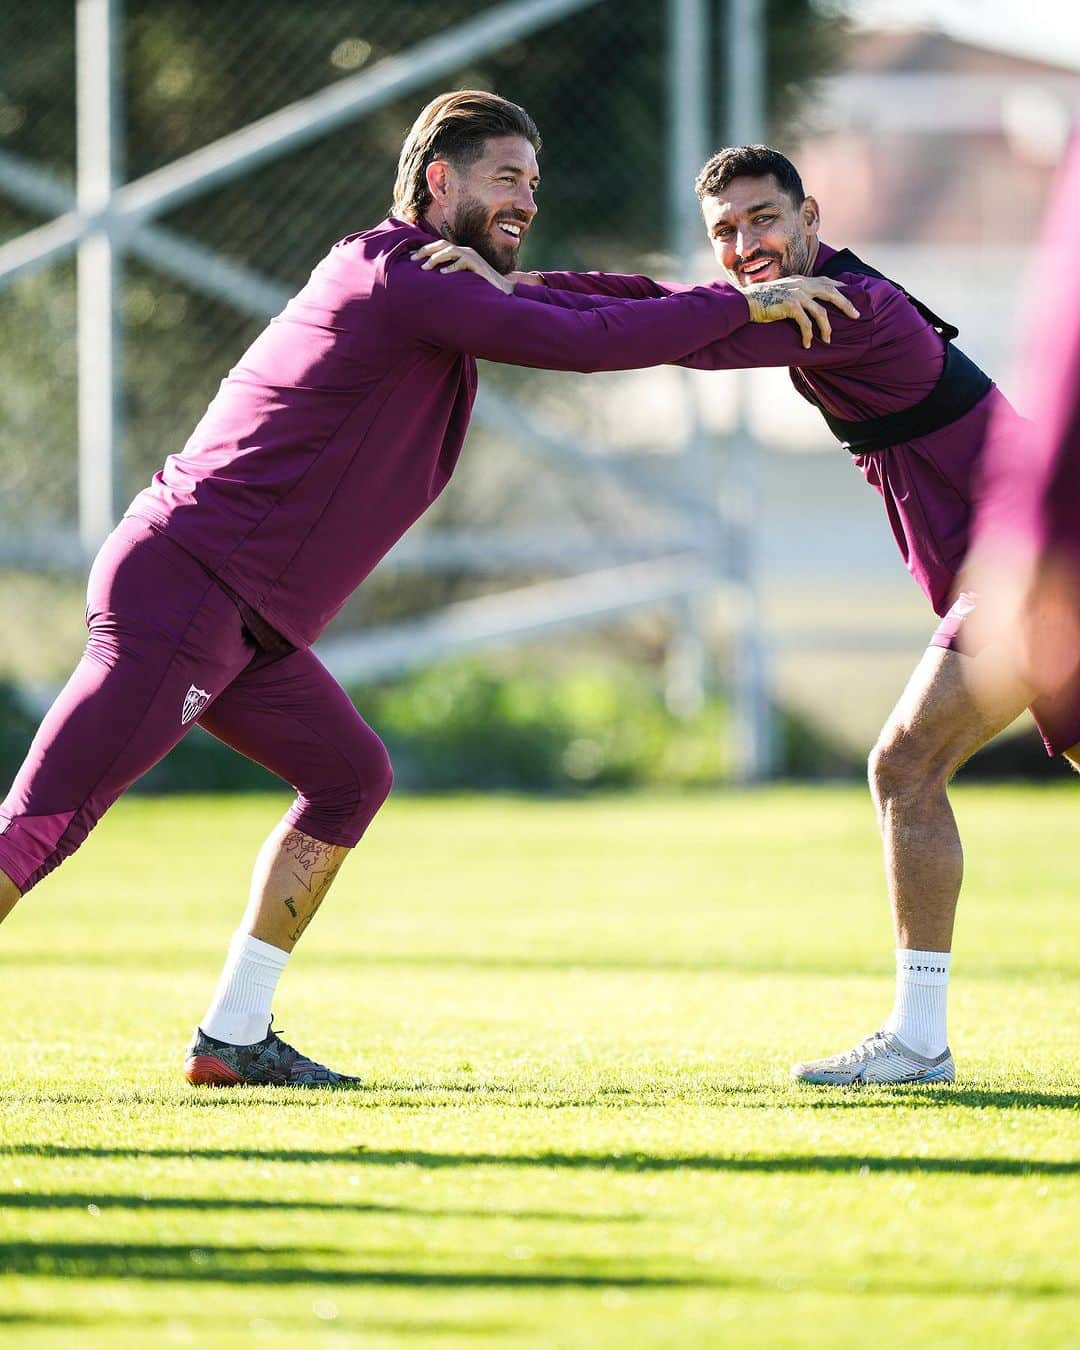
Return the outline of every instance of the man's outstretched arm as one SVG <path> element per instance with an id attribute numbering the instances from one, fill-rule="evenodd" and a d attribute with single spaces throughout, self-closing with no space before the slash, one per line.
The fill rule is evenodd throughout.
<path id="1" fill-rule="evenodd" d="M 596 272 L 544 271 L 511 274 L 515 282 L 522 284 L 540 284 L 556 290 L 596 296 L 609 296 L 628 299 L 660 298 L 693 289 L 688 283 L 661 282 L 645 275 Z"/>
<path id="2" fill-rule="evenodd" d="M 389 321 L 404 335 L 447 349 L 494 361 L 537 368 L 583 372 L 642 368 L 672 362 L 750 322 L 749 304 L 736 290 L 701 287 L 661 299 L 612 301 L 596 307 L 570 307 L 519 296 L 502 277 L 498 288 L 463 270 L 449 272 L 425 269 L 404 254 L 390 261 L 386 274 L 385 299 Z"/>
<path id="3" fill-rule="evenodd" d="M 791 329 L 784 325 L 767 334 L 743 328 L 740 343 L 725 338 L 680 360 L 677 364 L 696 369 L 750 368 L 761 366 L 839 364 L 869 344 L 869 328 L 843 329 L 836 354 L 816 350 L 810 359 L 806 354 L 811 348 L 807 327 L 789 307 L 791 301 L 808 289 L 806 311 L 826 345 L 831 343 L 835 311 L 854 321 L 859 318 L 858 301 L 869 302 L 857 287 L 842 288 L 827 278 L 789 277 L 740 289 L 751 308 L 751 324 L 766 325 L 781 319 L 794 319 L 803 336 L 797 361 L 792 359 Z M 682 293 L 694 288 L 681 283 L 660 282 L 644 275 L 595 272 L 543 271 L 509 274 L 508 281 L 535 289 L 520 292 L 538 300 L 550 293 L 549 302 L 570 306 L 590 301 L 604 303 L 612 298 L 631 299 L 661 298 Z M 709 283 L 709 289 L 732 288 L 720 281 Z"/>
<path id="4" fill-rule="evenodd" d="M 425 246 L 411 255 L 425 271 L 440 270 L 444 276 L 468 270 L 476 273 L 496 289 L 550 305 L 583 313 L 629 303 L 658 302 L 670 306 L 674 300 L 704 293 L 715 296 L 729 305 L 736 296 L 746 303 L 751 324 L 766 325 L 790 318 L 796 326 L 780 325 L 790 336 L 797 328 L 802 350 L 810 350 L 815 329 L 827 345 L 831 339 L 833 309 L 851 320 L 859 319 L 859 311 L 833 280 L 821 277 L 791 277 L 738 290 L 721 282 L 702 286 L 669 286 L 646 277 L 595 274 L 627 293 L 621 296 L 559 289 L 537 283 L 537 274 L 516 272 L 502 277 L 470 248 L 441 241 Z M 714 344 L 670 361 L 706 369 L 733 368 L 743 365 L 806 364 L 787 358 L 790 342 L 780 346 L 775 359 L 753 360 L 754 345 L 745 360 L 733 352 L 729 361 L 723 349 L 710 350 Z M 558 274 L 572 279 L 583 274 Z"/>
<path id="5" fill-rule="evenodd" d="M 859 323 L 861 314 L 854 301 L 861 298 L 868 310 L 870 300 L 855 287 L 848 287 L 849 295 L 829 278 L 793 276 L 736 290 L 718 282 L 702 288 L 709 291 L 733 291 L 747 302 L 751 324 L 672 363 L 704 370 L 774 366 L 843 364 L 870 346 L 870 327 Z M 515 288 L 515 293 L 552 305 L 576 309 L 600 308 L 624 302 L 611 296 L 559 290 L 544 285 L 525 289 Z M 841 338 L 835 355 L 830 353 L 835 321 L 841 324 Z M 775 325 L 772 340 L 766 341 L 761 325 Z M 696 288 L 687 287 L 671 295 L 683 294 Z M 814 336 L 823 339 L 812 346 Z M 740 334 L 744 342 L 734 343 Z"/>

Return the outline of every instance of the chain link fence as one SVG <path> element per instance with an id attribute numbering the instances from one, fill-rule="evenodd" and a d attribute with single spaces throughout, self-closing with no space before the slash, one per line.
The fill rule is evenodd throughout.
<path id="1" fill-rule="evenodd" d="M 671 6 L 664 0 L 605 0 L 572 14 L 190 200 L 157 220 L 156 226 L 293 291 L 334 240 L 378 221 L 388 208 L 400 141 L 422 104 L 448 86 L 494 88 L 530 109 L 543 134 L 541 209 L 529 241 L 529 264 L 668 272 L 671 206 L 666 193 L 671 87 L 667 63 Z M 499 7 L 479 0 L 350 3 L 309 0 L 238 0 L 226 7 L 207 0 L 125 0 L 121 34 L 123 179 L 130 182 L 329 85 L 407 54 L 418 45 Z M 0 291 L 0 348 L 6 373 L 0 401 L 0 529 L 9 561 L 22 551 L 44 565 L 80 561 L 70 545 L 77 504 L 74 265 L 70 256 Z M 123 278 L 124 488 L 129 497 L 186 438 L 224 375 L 263 325 L 263 319 L 207 296 L 129 254 Z M 654 535 L 661 544 L 676 524 L 642 497 L 557 468 L 477 425 L 455 484 L 419 529 L 465 528 L 515 536 L 527 556 L 527 540 L 559 528 L 569 552 L 617 561 Z M 70 202 L 75 176 L 75 24 L 71 0 L 42 0 L 0 13 L 0 163 L 35 173 L 36 203 L 0 190 L 0 244 L 59 213 Z M 574 377 L 490 367 L 482 381 L 608 454 L 634 454 L 646 480 L 662 481 L 687 427 L 685 388 L 667 371 L 638 376 Z M 364 588 L 341 623 L 392 619 L 492 585 L 476 559 L 414 576 L 394 569 Z M 717 95 L 711 120 L 723 116 Z"/>

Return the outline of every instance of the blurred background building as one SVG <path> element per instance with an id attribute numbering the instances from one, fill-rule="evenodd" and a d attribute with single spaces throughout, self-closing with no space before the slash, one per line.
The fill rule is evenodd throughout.
<path id="1" fill-rule="evenodd" d="M 334 240 L 376 222 L 387 210 L 399 142 L 422 104 L 446 87 L 491 87 L 529 108 L 543 132 L 541 210 L 531 234 L 527 265 L 625 270 L 704 279 L 714 274 L 690 185 L 701 160 L 727 140 L 768 138 L 792 154 L 822 206 L 824 238 L 853 247 L 961 327 L 961 344 L 1008 389 L 1024 273 L 1046 192 L 1080 104 L 1080 52 L 1066 4 L 1040 20 L 1056 30 L 1053 61 L 986 27 L 995 4 L 937 6 L 950 31 L 896 28 L 892 5 L 798 0 L 233 0 L 42 0 L 0 11 L 0 612 L 6 635 L 0 674 L 38 705 L 78 657 L 85 564 L 109 520 L 190 432 L 224 373 Z M 487 718 L 496 686 L 523 677 L 580 680 L 614 720 L 646 722 L 646 686 L 661 692 L 698 741 L 730 726 L 728 749 L 696 759 L 686 777 L 857 762 L 926 641 L 933 617 L 896 556 L 878 501 L 780 372 L 699 376 L 668 369 L 619 375 L 557 376 L 488 365 L 471 439 L 452 487 L 346 608 L 322 646 L 333 669 L 381 708 L 413 670 L 471 651 L 483 665 Z M 612 782 L 614 733 L 577 734 L 571 716 L 559 761 L 576 782 Z M 714 699 L 733 697 L 734 719 L 699 720 Z M 437 700 L 428 731 L 455 711 Z M 455 673 L 459 707 L 474 697 Z"/>

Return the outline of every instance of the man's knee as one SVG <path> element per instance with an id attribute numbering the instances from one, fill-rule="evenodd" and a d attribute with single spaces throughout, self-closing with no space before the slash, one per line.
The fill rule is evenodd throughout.
<path id="1" fill-rule="evenodd" d="M 1022 696 L 1012 690 L 1004 691 L 998 707 L 988 712 L 972 696 L 966 679 L 967 663 L 986 660 L 983 656 L 971 658 L 931 647 L 913 674 L 869 757 L 869 777 L 873 793 L 878 803 L 901 796 L 942 790 L 956 771 L 999 730 L 1023 709 Z"/>
<path id="2" fill-rule="evenodd" d="M 933 736 L 904 725 L 888 723 L 882 731 L 869 756 L 868 775 L 874 798 L 880 802 L 943 786 L 957 767 L 957 757 L 953 747 Z"/>
<path id="3" fill-rule="evenodd" d="M 370 729 L 363 757 L 362 800 L 356 803 L 355 814 L 363 818 L 363 829 L 385 801 L 392 789 L 394 774 L 390 756 L 382 740 Z"/>
<path id="4" fill-rule="evenodd" d="M 362 734 L 355 737 L 351 745 L 336 747 L 346 758 L 350 773 L 343 778 L 337 773 L 322 782 L 301 787 L 295 804 L 288 817 L 291 824 L 315 838 L 338 845 L 352 847 L 358 842 L 391 790 L 393 779 L 392 765 L 386 748 L 374 731 L 364 725 Z"/>

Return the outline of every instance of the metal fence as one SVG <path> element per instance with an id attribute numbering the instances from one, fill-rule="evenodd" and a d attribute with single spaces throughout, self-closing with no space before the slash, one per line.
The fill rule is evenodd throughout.
<path id="1" fill-rule="evenodd" d="M 384 215 L 402 135 L 424 101 L 447 86 L 494 87 L 528 107 L 542 126 L 547 193 L 533 233 L 532 254 L 573 266 L 639 267 L 648 263 L 689 276 L 702 241 L 690 181 L 709 149 L 717 117 L 709 63 L 716 7 L 703 0 L 512 0 L 508 3 L 186 3 L 157 0 L 48 0 L 0 19 L 6 53 L 0 123 L 0 317 L 7 377 L 0 413 L 0 560 L 10 566 L 81 567 L 129 497 L 185 438 L 227 369 L 333 240 Z M 638 376 L 573 377 L 486 368 L 473 433 L 455 486 L 345 611 L 322 647 L 330 666 L 348 680 L 383 675 L 467 646 L 590 625 L 648 607 L 671 613 L 669 667 L 671 697 L 690 707 L 701 695 L 707 663 L 700 598 L 726 587 L 735 599 L 742 737 L 741 772 L 751 778 L 767 770 L 767 705 L 743 531 L 730 528 L 717 458 L 707 447 L 693 377 L 670 371 Z M 761 114 L 753 51 L 741 38 L 742 119 Z M 732 0 L 740 33 L 754 33 L 755 0 Z"/>
<path id="2" fill-rule="evenodd" d="M 705 155 L 721 141 L 755 139 L 764 129 L 763 58 L 787 57 L 787 75 L 770 65 L 770 99 L 820 70 L 801 0 L 242 0 L 40 0 L 0 9 L 0 566 L 0 592 L 18 587 L 28 614 L 40 593 L 29 567 L 75 578 L 113 515 L 190 432 L 225 372 L 334 239 L 374 223 L 386 212 L 401 137 L 426 99 L 451 86 L 493 87 L 530 108 L 543 134 L 541 209 L 530 235 L 529 264 L 647 271 L 660 276 L 712 275 L 690 182 Z M 713 378 L 672 370 L 576 377 L 485 366 L 473 430 L 452 487 L 352 600 L 325 639 L 323 653 L 346 678 L 385 674 L 472 645 L 593 626 L 630 613 L 657 613 L 648 642 L 665 650 L 671 699 L 692 707 L 719 655 L 737 700 L 738 763 L 745 778 L 769 767 L 769 687 L 791 699 L 818 682 L 817 714 L 844 684 L 844 723 L 854 723 L 853 692 L 871 690 L 861 739 L 916 655 L 929 617 L 897 560 L 878 510 L 837 452 L 792 456 L 790 448 L 828 444 L 777 371 Z M 926 36 L 902 70 L 881 43 L 802 103 L 817 126 L 785 138 L 822 201 L 829 241 L 853 244 L 962 325 L 965 346 L 1006 384 L 1019 272 L 1014 252 L 1002 253 L 995 205 L 1003 190 L 1031 224 L 1050 176 L 1055 125 L 1080 110 L 1076 76 L 965 49 L 950 63 L 940 40 Z"/>

